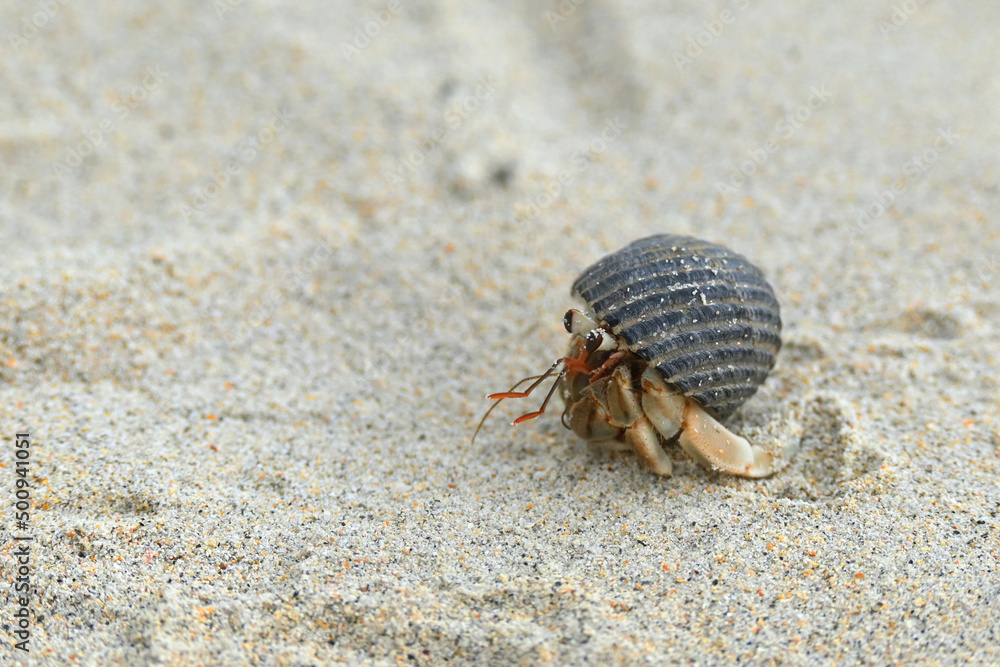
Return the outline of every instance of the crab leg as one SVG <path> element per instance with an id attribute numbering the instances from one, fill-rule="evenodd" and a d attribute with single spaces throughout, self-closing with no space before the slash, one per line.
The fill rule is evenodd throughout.
<path id="1" fill-rule="evenodd" d="M 610 355 L 606 361 L 590 372 L 590 382 L 592 383 L 601 377 L 623 358 L 628 354 L 624 351 L 619 350 Z"/>

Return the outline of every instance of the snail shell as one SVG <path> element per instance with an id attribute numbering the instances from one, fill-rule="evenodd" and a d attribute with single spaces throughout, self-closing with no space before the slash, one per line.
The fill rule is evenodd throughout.
<path id="1" fill-rule="evenodd" d="M 781 345 L 780 308 L 773 290 L 761 271 L 741 255 L 722 246 L 687 236 L 664 234 L 641 239 L 591 265 L 574 282 L 571 292 L 585 303 L 596 321 L 603 323 L 626 342 L 630 350 L 656 369 L 664 381 L 671 383 L 722 421 L 754 394 L 772 368 Z"/>

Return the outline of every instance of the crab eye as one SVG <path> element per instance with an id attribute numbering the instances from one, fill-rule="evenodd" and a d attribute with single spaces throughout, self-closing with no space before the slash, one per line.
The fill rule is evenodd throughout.
<path id="1" fill-rule="evenodd" d="M 587 334 L 585 338 L 585 346 L 588 353 L 593 353 L 599 348 L 602 341 L 602 337 L 599 330 L 593 330 Z"/>
<path id="2" fill-rule="evenodd" d="M 598 328 L 598 323 L 582 312 L 576 309 L 571 309 L 566 312 L 563 319 L 563 323 L 568 333 L 577 335 L 584 337 L 587 332 Z"/>
<path id="3" fill-rule="evenodd" d="M 585 335 L 585 346 L 588 353 L 593 353 L 597 351 L 604 351 L 612 349 L 616 346 L 615 340 L 608 332 L 603 329 L 594 329 Z"/>

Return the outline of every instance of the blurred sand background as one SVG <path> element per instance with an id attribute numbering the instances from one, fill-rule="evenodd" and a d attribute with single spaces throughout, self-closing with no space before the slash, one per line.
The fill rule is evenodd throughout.
<path id="1" fill-rule="evenodd" d="M 604 2 L 137 2 L 0 2 L 0 412 L 4 579 L 13 582 L 14 432 L 31 431 L 34 535 L 31 664 L 666 664 L 906 664 L 1000 664 L 1000 436 L 997 343 L 1000 324 L 1000 7 L 994 2 Z M 636 238 L 669 230 L 725 243 L 762 266 L 782 299 L 786 342 L 773 375 L 731 424 L 751 439 L 798 439 L 802 450 L 786 470 L 762 482 L 718 476 L 675 454 L 675 477 L 656 478 L 629 456 L 611 457 L 578 440 L 552 414 L 512 429 L 509 419 L 535 407 L 535 399 L 502 406 L 470 447 L 485 395 L 546 367 L 564 348 L 569 285 L 581 268 Z M 26 659 L 11 649 L 12 588 L 2 610 L 3 662 Z"/>

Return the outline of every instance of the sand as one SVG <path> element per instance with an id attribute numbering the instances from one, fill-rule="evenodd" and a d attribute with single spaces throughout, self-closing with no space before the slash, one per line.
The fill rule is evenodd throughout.
<path id="1" fill-rule="evenodd" d="M 0 115 L 1 492 L 7 509 L 16 503 L 15 432 L 30 432 L 31 515 L 26 527 L 4 513 L 2 661 L 40 665 L 243 664 L 783 664 L 1000 664 L 1000 439 L 997 340 L 1000 323 L 1000 53 L 993 2 L 596 2 L 279 3 L 220 0 L 214 3 L 1 2 Z M 487 394 L 543 369 L 564 350 L 569 284 L 587 264 L 639 237 L 662 232 L 690 234 L 728 245 L 761 265 L 782 300 L 785 345 L 772 375 L 730 425 L 756 442 L 798 443 L 799 453 L 785 470 L 761 482 L 720 476 L 674 452 L 674 477 L 652 476 L 631 456 L 605 454 L 561 427 L 558 406 L 542 418 L 511 429 L 509 420 L 536 407 L 536 399 L 502 405 L 470 445 Z M 30 654 L 14 650 L 18 540 L 31 541 Z"/>

